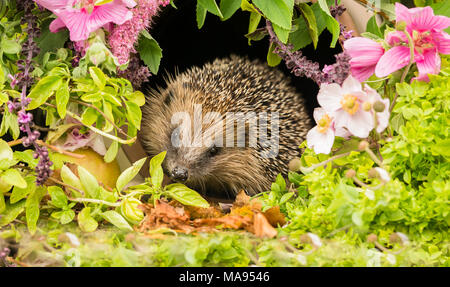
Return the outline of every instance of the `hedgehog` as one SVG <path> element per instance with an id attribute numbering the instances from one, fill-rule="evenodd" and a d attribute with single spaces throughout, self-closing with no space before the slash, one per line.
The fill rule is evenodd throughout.
<path id="1" fill-rule="evenodd" d="M 207 196 L 232 199 L 241 189 L 251 196 L 268 190 L 279 172 L 286 177 L 288 170 L 288 162 L 302 153 L 299 146 L 305 139 L 307 132 L 313 125 L 303 99 L 290 83 L 290 78 L 277 69 L 269 67 L 260 61 L 234 55 L 226 58 L 215 60 L 200 67 L 195 66 L 180 74 L 166 77 L 167 88 L 158 87 L 148 90 L 146 104 L 142 109 L 142 125 L 138 136 L 146 153 L 151 157 L 166 150 L 166 156 L 162 165 L 164 173 L 174 182 L 179 182 Z"/>

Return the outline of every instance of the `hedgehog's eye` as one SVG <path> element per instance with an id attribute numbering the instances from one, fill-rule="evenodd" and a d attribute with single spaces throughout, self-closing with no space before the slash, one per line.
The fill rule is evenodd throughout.
<path id="1" fill-rule="evenodd" d="M 214 145 L 215 146 L 210 147 L 208 150 L 208 155 L 210 156 L 214 156 L 219 152 L 219 148 Z"/>

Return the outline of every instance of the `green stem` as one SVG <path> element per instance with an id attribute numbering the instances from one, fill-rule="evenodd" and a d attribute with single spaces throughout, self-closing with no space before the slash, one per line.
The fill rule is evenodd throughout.
<path id="1" fill-rule="evenodd" d="M 309 167 L 300 167 L 300 171 L 305 174 L 312 172 L 315 169 L 321 166 L 323 166 L 332 161 L 336 159 L 344 157 L 350 154 L 352 152 L 350 151 L 345 153 L 333 156 L 326 160 L 317 164 L 313 165 Z"/>
<path id="2" fill-rule="evenodd" d="M 114 207 L 117 207 L 121 205 L 121 202 L 112 203 L 107 201 L 97 199 L 85 198 L 72 198 L 68 197 L 68 198 L 70 201 L 79 202 L 84 202 L 93 203 L 102 204 Z"/>

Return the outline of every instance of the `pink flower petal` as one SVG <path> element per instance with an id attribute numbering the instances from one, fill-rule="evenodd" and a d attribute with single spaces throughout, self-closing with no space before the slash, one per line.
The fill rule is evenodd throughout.
<path id="1" fill-rule="evenodd" d="M 132 18 L 132 13 L 129 9 L 124 6 L 117 0 L 114 1 L 114 2 L 95 7 L 94 10 L 90 16 L 89 21 L 88 28 L 92 31 L 94 31 L 102 26 L 107 23 L 112 22 L 116 24 L 120 25 Z"/>
<path id="2" fill-rule="evenodd" d="M 441 62 L 439 54 L 435 51 L 431 50 L 423 54 L 423 60 L 419 61 L 416 62 L 417 67 L 419 72 L 419 76 L 418 80 L 428 79 L 428 77 L 424 77 L 425 75 L 430 74 L 438 74 L 440 70 L 440 66 Z"/>
<path id="3" fill-rule="evenodd" d="M 327 111 L 331 113 L 332 112 L 340 108 L 341 106 L 340 101 L 341 99 L 342 91 L 341 87 L 337 84 L 335 83 L 331 83 L 333 84 L 322 84 L 320 87 L 319 93 L 318 94 L 317 99 L 320 105 L 321 106 Z"/>
<path id="4" fill-rule="evenodd" d="M 443 16 L 434 16 L 433 9 L 428 6 L 422 8 L 411 16 L 411 25 L 414 30 L 422 31 L 434 29 L 438 30 L 442 30 L 447 28 L 450 24 L 450 18 Z"/>
<path id="5" fill-rule="evenodd" d="M 380 59 L 375 69 L 375 73 L 377 77 L 381 78 L 386 76 L 404 67 L 409 63 L 410 57 L 410 52 L 409 47 L 403 46 L 396 46 L 387 51 Z"/>
<path id="6" fill-rule="evenodd" d="M 122 0 L 122 1 L 128 8 L 132 8 L 136 6 L 136 2 L 132 0 Z"/>
<path id="7" fill-rule="evenodd" d="M 372 75 L 374 74 L 376 65 L 369 65 L 371 66 L 361 67 L 355 67 L 351 66 L 351 73 L 358 81 L 362 82 L 366 80 Z"/>
<path id="8" fill-rule="evenodd" d="M 409 9 L 405 6 L 397 2 L 395 4 L 395 8 L 396 22 L 404 21 L 408 24 L 411 23 L 411 14 L 410 9 Z"/>
<path id="9" fill-rule="evenodd" d="M 317 126 L 316 126 L 309 131 L 307 135 L 307 143 L 309 148 L 313 148 L 315 153 L 318 154 L 320 153 L 329 154 L 333 145 L 334 141 L 334 133 L 331 128 L 325 133 L 321 133 L 317 130 Z"/>
<path id="10" fill-rule="evenodd" d="M 432 37 L 439 52 L 439 53 L 444 54 L 450 54 L 450 35 L 444 32 L 432 32 Z"/>
<path id="11" fill-rule="evenodd" d="M 361 37 L 356 37 L 346 40 L 344 43 L 344 49 L 348 52 L 352 59 L 351 63 L 352 67 L 365 67 L 369 65 L 373 65 L 377 63 L 379 59 L 383 54 L 384 50 L 381 44 L 369 39 Z"/>
<path id="12" fill-rule="evenodd" d="M 342 85 L 342 89 L 344 90 L 344 93 L 353 94 L 357 93 L 362 92 L 362 86 L 360 82 L 356 79 L 350 75 L 344 81 Z"/>
<path id="13" fill-rule="evenodd" d="M 399 44 L 402 43 L 408 43 L 408 39 L 404 32 L 398 31 L 395 31 L 388 33 L 386 37 L 386 41 L 390 46 L 394 46 Z"/>
<path id="14" fill-rule="evenodd" d="M 59 12 L 58 11 L 66 9 L 71 7 L 71 2 L 72 4 L 73 0 L 34 0 L 35 2 L 49 10 L 50 10 L 55 13 Z"/>
<path id="15" fill-rule="evenodd" d="M 70 32 L 70 40 L 74 42 L 77 41 L 86 40 L 89 36 L 90 32 L 93 31 L 88 29 L 87 25 L 89 17 L 88 13 L 76 12 L 63 11 L 57 15 L 60 17 L 60 18 L 64 23 Z"/>
<path id="16" fill-rule="evenodd" d="M 59 18 L 57 18 L 53 21 L 52 21 L 49 27 L 49 30 L 54 33 L 58 32 L 61 29 L 66 27 L 65 23 Z"/>

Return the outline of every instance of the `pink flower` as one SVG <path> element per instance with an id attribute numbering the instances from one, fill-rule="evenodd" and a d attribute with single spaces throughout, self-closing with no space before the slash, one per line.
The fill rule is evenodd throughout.
<path id="1" fill-rule="evenodd" d="M 344 44 L 344 48 L 351 57 L 350 63 L 351 67 L 351 72 L 354 77 L 361 82 L 365 81 L 367 79 L 375 72 L 375 68 L 380 58 L 384 54 L 384 49 L 381 44 L 373 40 L 361 37 L 356 37 L 345 41 Z"/>
<path id="2" fill-rule="evenodd" d="M 368 95 L 362 90 L 361 83 L 351 76 L 350 76 L 343 82 L 342 87 L 335 83 L 329 84 L 322 84 L 317 98 L 320 105 L 330 114 L 334 117 L 335 124 L 336 128 L 345 128 L 352 134 L 361 138 L 367 138 L 374 125 L 374 119 L 372 113 L 363 109 L 363 103 L 369 100 Z"/>
<path id="3" fill-rule="evenodd" d="M 320 153 L 329 154 L 334 142 L 335 136 L 339 136 L 347 139 L 351 135 L 348 131 L 343 128 L 335 128 L 334 122 L 332 117 L 322 108 L 315 108 L 313 115 L 317 125 L 310 130 L 307 135 L 307 143 L 309 148 L 313 148 L 315 153 L 318 154 Z"/>
<path id="4" fill-rule="evenodd" d="M 68 28 L 70 32 L 70 37 L 71 41 L 78 41 L 85 40 L 89 37 L 90 33 L 111 22 L 120 25 L 132 18 L 132 13 L 127 7 L 133 8 L 136 4 L 133 0 L 114 0 L 105 4 L 97 5 L 95 0 L 34 0 L 40 5 L 52 11 L 58 18 L 53 21 L 50 25 L 50 31 L 55 32 L 64 27 Z"/>
<path id="5" fill-rule="evenodd" d="M 405 22 L 406 24 L 405 32 L 409 33 L 414 43 L 414 57 L 413 61 L 416 63 L 419 73 L 418 80 L 428 80 L 427 74 L 439 74 L 441 61 L 439 53 L 446 54 L 450 54 L 450 36 L 442 30 L 450 26 L 450 18 L 443 16 L 435 16 L 431 7 L 415 8 L 409 9 L 401 4 L 395 3 L 396 23 Z M 376 77 L 384 77 L 406 66 L 410 60 L 410 50 L 407 44 L 408 42 L 407 37 L 398 31 L 389 33 L 386 40 L 393 47 L 384 54 L 380 59 L 376 67 L 375 71 Z"/>

